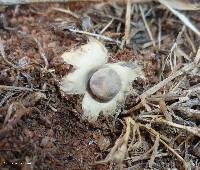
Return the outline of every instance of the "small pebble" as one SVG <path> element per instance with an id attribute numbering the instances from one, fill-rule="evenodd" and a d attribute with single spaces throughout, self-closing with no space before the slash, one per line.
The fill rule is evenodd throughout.
<path id="1" fill-rule="evenodd" d="M 105 151 L 110 145 L 110 140 L 107 138 L 103 136 L 100 136 L 100 137 L 97 142 L 98 145 L 100 150 L 103 151 Z"/>

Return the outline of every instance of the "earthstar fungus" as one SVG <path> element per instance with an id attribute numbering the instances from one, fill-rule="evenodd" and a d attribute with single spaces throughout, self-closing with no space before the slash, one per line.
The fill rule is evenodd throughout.
<path id="1" fill-rule="evenodd" d="M 128 63 L 123 62 L 113 63 L 108 63 L 108 55 L 107 50 L 102 43 L 95 39 L 90 38 L 88 43 L 79 47 L 79 48 L 72 50 L 73 51 L 63 53 L 61 57 L 65 62 L 72 65 L 75 71 L 69 73 L 62 78 L 60 88 L 68 94 L 84 94 L 82 104 L 83 114 L 83 118 L 87 119 L 91 122 L 96 120 L 101 112 L 104 115 L 112 115 L 124 104 L 126 96 L 132 92 L 132 81 L 139 77 L 143 78 L 143 74 L 141 66 L 137 65 L 136 62 Z"/>

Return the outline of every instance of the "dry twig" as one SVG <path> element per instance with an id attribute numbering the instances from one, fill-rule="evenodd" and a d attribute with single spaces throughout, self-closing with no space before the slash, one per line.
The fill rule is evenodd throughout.
<path id="1" fill-rule="evenodd" d="M 187 169 L 188 166 L 185 160 L 172 148 L 164 141 L 161 139 L 160 138 L 160 142 L 170 151 L 181 161 L 184 167 L 184 169 Z M 142 124 L 138 124 L 141 125 L 139 126 L 147 130 L 150 134 L 151 135 L 155 136 L 153 137 L 160 136 L 160 134 L 156 131 L 150 127 L 146 126 Z"/>
<path id="2" fill-rule="evenodd" d="M 188 126 L 175 123 L 173 123 L 173 122 L 162 119 L 155 119 L 150 122 L 160 123 L 163 124 L 163 123 L 173 127 L 176 128 L 181 129 L 193 134 L 193 135 L 198 136 L 200 137 L 200 128 L 196 127 L 192 127 Z"/>
<path id="3" fill-rule="evenodd" d="M 76 1 L 83 2 L 101 2 L 101 0 L 0 0 L 0 4 L 3 5 L 11 5 L 24 4 L 39 3 L 44 3 L 51 2 L 53 3 L 58 2 L 78 2 Z"/>
<path id="4" fill-rule="evenodd" d="M 99 39 L 104 39 L 102 40 L 114 42 L 119 45 L 121 44 L 121 42 L 117 40 L 112 39 L 112 38 L 102 35 L 88 32 L 79 30 L 71 29 L 67 29 L 71 32 L 76 33 L 83 34 L 95 37 Z"/>
<path id="5" fill-rule="evenodd" d="M 149 36 L 151 40 L 154 47 L 155 47 L 155 41 L 153 37 L 153 35 L 146 20 L 143 9 L 141 5 L 139 5 L 139 7 L 143 21 L 147 30 Z"/>
<path id="6" fill-rule="evenodd" d="M 152 148 L 153 148 L 152 151 L 153 149 L 151 157 L 149 161 L 149 166 L 152 170 L 154 162 L 154 161 L 157 154 L 159 145 L 160 137 L 157 133 L 156 138 L 154 144 Z"/>
<path id="7" fill-rule="evenodd" d="M 36 37 L 32 36 L 32 37 L 37 44 L 40 55 L 44 61 L 45 65 L 44 69 L 47 70 L 49 65 L 46 55 L 43 49 L 41 44 Z"/>
<path id="8" fill-rule="evenodd" d="M 194 60 L 195 64 L 197 64 L 197 66 L 200 62 L 200 46 L 197 52 L 196 56 Z"/>
<path id="9" fill-rule="evenodd" d="M 130 27 L 131 13 L 131 4 L 130 0 L 127 0 L 126 12 L 125 27 L 125 43 L 128 44 L 130 43 Z"/>
<path id="10" fill-rule="evenodd" d="M 175 9 L 174 9 L 172 5 L 174 3 L 170 3 L 170 1 L 166 0 L 157 0 L 164 5 L 175 15 L 188 27 L 199 36 L 200 36 L 200 31 L 195 27 L 197 26 L 194 26 L 191 22 L 186 16 Z"/>
<path id="11" fill-rule="evenodd" d="M 126 119 L 125 117 L 126 125 L 126 131 L 124 135 L 119 137 L 115 143 L 115 144 L 105 159 L 106 160 L 100 161 L 95 162 L 98 164 L 100 164 L 105 163 L 112 160 L 116 162 L 121 166 L 123 160 L 124 160 L 126 152 L 127 152 L 127 146 L 131 130 L 131 120 L 132 122 L 131 118 L 127 117 Z"/>
<path id="12" fill-rule="evenodd" d="M 79 16 L 70 10 L 69 9 L 55 8 L 51 8 L 51 10 L 56 11 L 57 11 L 68 14 L 72 16 L 77 19 L 78 19 L 81 17 Z"/>
<path id="13" fill-rule="evenodd" d="M 20 87 L 12 86 L 0 85 L 0 89 L 6 90 L 10 90 L 17 91 L 17 90 L 22 91 L 32 91 L 36 89 L 33 89 L 24 87 Z"/>
<path id="14" fill-rule="evenodd" d="M 175 78 L 185 73 L 186 72 L 190 71 L 190 70 L 194 69 L 195 65 L 194 67 L 194 63 L 190 63 L 186 65 L 182 68 L 178 70 L 171 74 L 171 76 L 170 76 L 157 84 L 152 87 L 140 95 L 140 98 L 143 99 L 144 99 L 149 96 L 153 94 L 159 90 L 161 88 L 171 81 Z"/>
<path id="15" fill-rule="evenodd" d="M 98 3 L 97 2 L 101 3 L 103 1 L 101 0 L 0 0 L 0 5 L 11 5 L 24 4 L 39 3 L 45 3 L 50 2 L 48 3 L 64 2 L 94 2 Z M 130 0 L 131 3 L 141 3 L 152 2 L 152 0 Z M 124 3 L 125 0 L 115 0 L 118 2 Z M 111 2 L 114 0 L 105 0 L 105 2 Z"/>
<path id="16" fill-rule="evenodd" d="M 103 34 L 111 25 L 113 23 L 114 19 L 112 18 L 110 22 L 101 30 L 99 34 Z"/>

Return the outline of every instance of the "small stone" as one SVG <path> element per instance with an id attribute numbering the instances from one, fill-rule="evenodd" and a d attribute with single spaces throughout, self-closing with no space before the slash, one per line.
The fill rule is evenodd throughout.
<path id="1" fill-rule="evenodd" d="M 121 88 L 121 80 L 119 75 L 113 70 L 109 68 L 102 68 L 94 73 L 91 78 L 89 84 L 92 95 L 94 95 L 98 99 L 104 101 L 108 101 L 115 97 L 117 95 Z"/>
<path id="2" fill-rule="evenodd" d="M 40 144 L 40 146 L 44 147 L 48 144 L 49 140 L 49 137 L 45 136 L 42 140 Z"/>
<path id="3" fill-rule="evenodd" d="M 57 44 L 57 42 L 55 41 L 51 42 L 48 44 L 49 49 L 50 48 L 56 48 Z"/>
<path id="4" fill-rule="evenodd" d="M 25 56 L 26 57 L 22 57 L 22 58 L 18 60 L 18 66 L 22 67 L 26 67 L 30 62 L 30 58 L 29 58 Z"/>
<path id="5" fill-rule="evenodd" d="M 41 141 L 40 146 L 43 147 L 48 148 L 52 148 L 53 146 L 53 142 L 55 142 L 55 139 L 47 136 L 43 137 L 43 139 Z"/>
<path id="6" fill-rule="evenodd" d="M 82 19 L 82 24 L 81 22 L 82 28 L 84 31 L 88 31 L 92 30 L 93 26 L 93 24 L 91 18 L 88 16 L 84 16 L 80 19 Z"/>
<path id="7" fill-rule="evenodd" d="M 110 140 L 107 138 L 103 136 L 100 136 L 100 137 L 97 142 L 98 145 L 100 150 L 103 151 L 104 151 L 108 148 L 110 144 Z"/>

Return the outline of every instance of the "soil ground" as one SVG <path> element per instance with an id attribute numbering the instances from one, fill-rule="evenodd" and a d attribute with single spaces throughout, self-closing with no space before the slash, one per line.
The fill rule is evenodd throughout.
<path id="1" fill-rule="evenodd" d="M 81 106 L 82 96 L 76 95 L 65 95 L 59 88 L 59 79 L 71 70 L 71 66 L 61 61 L 60 56 L 63 52 L 79 46 L 87 42 L 87 35 L 69 31 L 74 28 L 88 32 L 99 32 L 113 19 L 112 23 L 103 34 L 113 39 L 122 41 L 124 34 L 126 5 L 120 4 L 108 4 L 100 5 L 96 3 L 80 2 L 66 3 L 53 3 L 13 6 L 1 8 L 0 29 L 0 37 L 3 42 L 0 48 L 5 54 L 6 60 L 2 58 L 0 64 L 0 169 L 68 169 L 72 170 L 85 169 L 105 170 L 118 168 L 113 163 L 98 164 L 94 162 L 104 159 L 117 140 L 124 131 L 125 124 L 124 119 L 127 115 L 120 114 L 117 118 L 100 116 L 98 120 L 92 124 L 81 118 L 82 113 Z M 143 93 L 166 78 L 170 76 L 172 69 L 179 68 L 193 61 L 200 44 L 200 38 L 189 29 L 183 26 L 182 22 L 162 6 L 156 3 L 142 4 L 142 6 L 154 38 L 159 34 L 159 23 L 162 23 L 162 40 L 159 48 L 158 41 L 154 47 L 143 23 L 139 8 L 135 8 L 135 12 L 132 17 L 132 25 L 142 30 L 132 30 L 129 44 L 122 48 L 114 42 L 103 40 L 110 54 L 110 62 L 123 61 L 138 61 L 144 68 L 146 80 L 139 79 L 133 82 L 133 86 L 137 93 L 127 97 L 126 103 L 121 112 L 128 111 L 133 108 L 141 101 L 135 99 Z M 168 122 L 172 118 L 173 122 L 193 127 L 199 127 L 199 116 L 188 116 L 186 111 L 172 107 L 174 103 L 183 108 L 183 106 L 176 103 L 188 97 L 191 104 L 185 107 L 199 112 L 200 106 L 200 89 L 185 96 L 185 91 L 192 88 L 199 89 L 200 77 L 198 71 L 192 72 L 177 77 L 167 84 L 161 87 L 155 95 L 148 98 L 147 107 L 140 107 L 133 112 L 127 112 L 135 120 L 145 125 L 149 123 L 137 116 L 148 112 L 152 115 L 162 115 Z M 196 134 L 161 123 L 152 123 L 151 127 L 163 135 L 171 148 L 178 152 L 192 169 L 198 169 L 200 152 L 198 133 Z M 148 162 L 150 157 L 133 161 L 136 156 L 145 154 L 154 144 L 155 140 L 146 130 L 140 128 L 141 140 L 141 146 L 128 154 L 133 160 L 125 159 L 123 163 L 123 169 L 149 169 Z M 152 169 L 184 169 L 181 161 L 161 143 L 158 148 L 159 153 L 166 153 L 161 156 L 157 155 Z M 199 12 L 183 12 L 200 28 Z M 168 57 L 175 43 L 180 48 L 176 48 L 176 55 Z M 67 13 L 54 9 L 70 9 L 74 13 Z M 87 21 L 88 17 L 92 20 L 92 25 Z M 174 90 L 174 98 L 170 92 Z M 151 108 L 149 112 L 148 106 Z"/>

